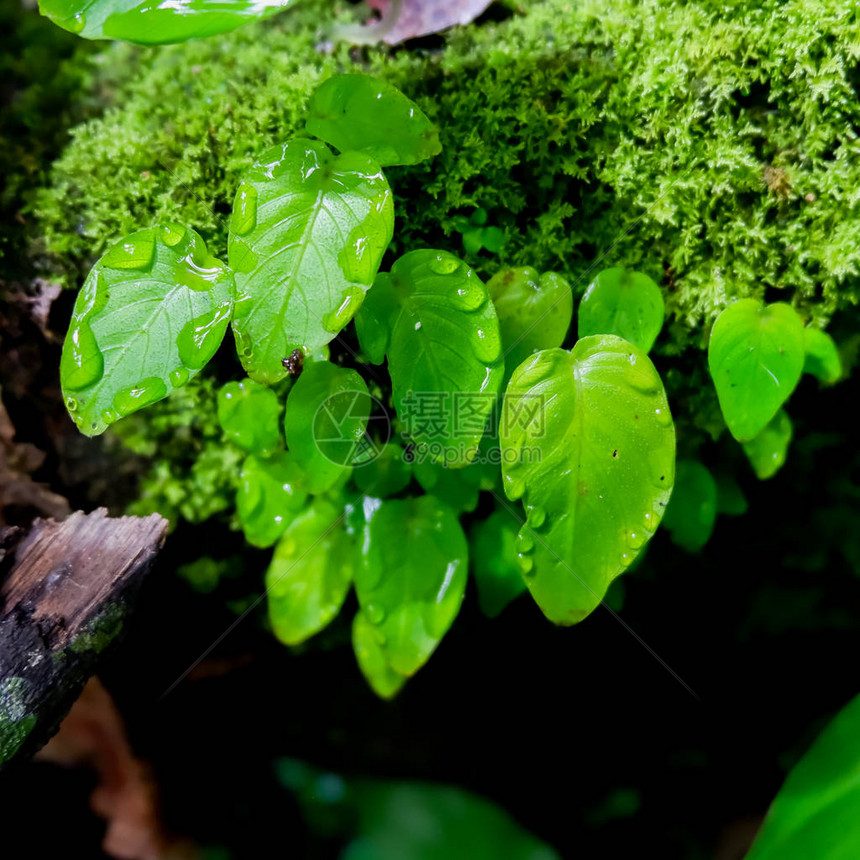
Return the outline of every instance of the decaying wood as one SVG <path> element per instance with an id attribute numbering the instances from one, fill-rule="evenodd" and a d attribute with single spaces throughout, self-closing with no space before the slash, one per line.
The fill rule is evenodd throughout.
<path id="1" fill-rule="evenodd" d="M 167 523 L 161 516 L 109 518 L 104 508 L 87 515 L 78 511 L 61 522 L 37 519 L 29 531 L 7 530 L 0 538 L 0 551 L 5 577 L 0 571 L 0 770 L 14 760 L 29 757 L 51 737 L 108 648 L 121 630 L 126 614 L 141 582 L 166 537 Z"/>

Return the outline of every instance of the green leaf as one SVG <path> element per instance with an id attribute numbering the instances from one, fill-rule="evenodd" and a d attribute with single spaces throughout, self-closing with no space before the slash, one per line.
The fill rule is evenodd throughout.
<path id="1" fill-rule="evenodd" d="M 818 736 L 810 749 L 789 774 L 774 801 L 746 860 L 795 860 L 799 858 L 814 858 L 818 860 L 853 860 L 860 855 L 860 816 L 856 813 L 860 805 L 860 695 L 845 706 Z"/>
<path id="2" fill-rule="evenodd" d="M 248 22 L 271 16 L 284 9 L 290 0 L 185 0 L 170 3 L 135 0 L 39 0 L 40 12 L 61 27 L 86 39 L 118 39 L 145 45 L 169 44 L 230 31 Z"/>
<path id="3" fill-rule="evenodd" d="M 268 547 L 275 543 L 284 532 L 294 514 L 302 508 L 307 497 L 302 474 L 289 452 L 281 452 L 270 459 L 249 455 L 243 462 L 237 494 L 237 511 L 246 539 L 252 544 L 259 547 Z"/>
<path id="4" fill-rule="evenodd" d="M 198 233 L 177 224 L 169 223 L 129 235 L 109 249 L 93 267 L 78 295 L 62 352 L 60 376 L 67 409 L 81 431 L 88 436 L 98 435 L 118 419 L 166 397 L 198 373 L 215 354 L 225 334 L 233 307 L 233 280 L 230 270 L 210 255 Z"/>
<path id="5" fill-rule="evenodd" d="M 364 74 L 342 74 L 331 77 L 318 87 L 311 96 L 308 105 L 307 132 L 327 142 L 342 152 L 354 150 L 366 153 L 382 166 L 415 164 L 438 154 L 442 150 L 437 130 L 418 106 L 392 85 Z"/>
<path id="6" fill-rule="evenodd" d="M 306 477 L 306 485 L 311 493 L 321 493 L 331 488 L 351 467 L 355 458 L 362 455 L 363 448 L 358 447 L 364 438 L 371 407 L 371 402 L 365 382 L 356 371 L 339 367 L 328 362 L 314 362 L 305 366 L 304 371 L 292 388 L 288 397 L 285 418 L 285 432 L 288 447 Z"/>
<path id="7" fill-rule="evenodd" d="M 349 590 L 353 573 L 354 551 L 351 540 L 343 528 L 342 509 L 323 498 L 317 498 L 290 522 L 276 547 L 265 578 L 270 620 L 276 637 L 287 645 L 299 644 L 325 627 L 339 612 Z"/>
<path id="8" fill-rule="evenodd" d="M 505 357 L 506 374 L 508 378 L 525 359 L 537 351 L 561 346 L 571 324 L 573 303 L 570 286 L 562 276 L 550 271 L 539 276 L 534 268 L 524 267 L 501 270 L 488 282 L 487 287 L 498 316 Z"/>
<path id="9" fill-rule="evenodd" d="M 680 460 L 676 466 L 675 483 L 663 522 L 664 527 L 669 531 L 674 543 L 689 552 L 694 553 L 699 552 L 709 540 L 715 526 L 718 502 L 718 490 L 717 485 L 710 471 L 700 462 L 691 460 Z"/>
<path id="10" fill-rule="evenodd" d="M 445 251 L 418 250 L 408 253 L 395 262 L 390 274 L 380 274 L 355 320 L 362 349 L 375 364 L 387 354 L 395 407 L 406 434 L 422 448 L 427 448 L 433 458 L 455 468 L 467 465 L 474 457 L 488 417 L 493 410 L 504 370 L 497 317 L 485 287 L 468 266 Z"/>
<path id="11" fill-rule="evenodd" d="M 413 464 L 414 477 L 426 492 L 435 496 L 446 503 L 457 513 L 474 511 L 477 505 L 481 486 L 482 472 L 474 463 L 462 469 L 447 468 L 444 464 L 438 464 L 419 456 Z"/>
<path id="12" fill-rule="evenodd" d="M 573 624 L 583 619 L 599 604 L 610 582 L 632 563 L 659 524 L 674 481 L 675 431 L 662 383 L 647 354 L 615 335 L 581 339 L 570 352 L 560 349 L 543 350 L 526 361 L 514 373 L 505 394 L 500 432 L 505 493 L 513 500 L 523 498 L 528 519 L 518 536 L 518 557 L 530 591 L 543 612 L 557 624 Z"/>
<path id="13" fill-rule="evenodd" d="M 494 226 L 490 226 L 483 229 L 482 234 L 482 245 L 488 252 L 496 254 L 500 253 L 506 241 L 506 234 L 501 228 Z"/>
<path id="14" fill-rule="evenodd" d="M 432 495 L 415 498 L 383 501 L 375 511 L 370 511 L 360 541 L 361 563 L 356 572 L 355 583 L 361 614 L 375 627 L 379 645 L 388 666 L 400 675 L 411 676 L 426 662 L 458 613 L 466 586 L 468 555 L 466 538 L 454 513 Z"/>
<path id="15" fill-rule="evenodd" d="M 664 301 L 658 285 L 648 276 L 621 268 L 611 268 L 601 272 L 588 287 L 580 303 L 578 315 L 578 337 L 593 335 L 611 334 L 624 338 L 646 352 L 650 351 L 663 325 L 664 315 Z"/>
<path id="16" fill-rule="evenodd" d="M 409 485 L 412 475 L 412 466 L 405 458 L 404 448 L 395 443 L 388 443 L 382 447 L 376 457 L 355 467 L 352 476 L 355 486 L 365 495 L 380 498 L 385 498 L 396 494 Z"/>
<path id="17" fill-rule="evenodd" d="M 559 854 L 523 828 L 501 808 L 482 798 L 455 787 L 411 782 L 363 782 L 356 784 L 352 793 L 359 810 L 359 836 L 346 847 L 341 860 L 494 860 L 559 860 Z"/>
<path id="18" fill-rule="evenodd" d="M 746 513 L 749 506 L 741 488 L 733 476 L 724 472 L 716 475 L 717 495 L 717 513 L 733 516 L 740 516 Z"/>
<path id="19" fill-rule="evenodd" d="M 239 381 L 230 381 L 218 390 L 217 407 L 218 419 L 226 438 L 248 451 L 265 456 L 278 448 L 281 444 L 279 427 L 280 407 L 277 397 L 273 391 L 249 379 Z"/>
<path id="20" fill-rule="evenodd" d="M 787 413 L 781 409 L 771 421 L 756 437 L 742 445 L 744 451 L 757 477 L 761 480 L 766 480 L 774 476 L 785 463 L 788 449 L 793 433 L 793 425 Z"/>
<path id="21" fill-rule="evenodd" d="M 353 648 L 360 670 L 375 693 L 383 699 L 392 699 L 405 684 L 407 677 L 394 671 L 389 664 L 382 643 L 382 635 L 378 627 L 369 620 L 364 613 L 360 612 L 354 617 L 352 631 Z"/>
<path id="22" fill-rule="evenodd" d="M 513 599 L 527 589 L 517 558 L 517 535 L 520 524 L 508 510 L 499 508 L 486 519 L 475 524 L 470 535 L 470 558 L 477 587 L 479 604 L 483 613 L 489 617 L 496 617 Z"/>
<path id="23" fill-rule="evenodd" d="M 228 249 L 229 261 L 235 273 L 238 300 L 233 325 L 241 362 L 253 380 L 270 385 L 287 374 L 282 362 L 298 347 L 308 356 L 329 342 L 351 319 L 374 280 L 382 256 L 391 239 L 394 219 L 390 188 L 378 164 L 362 153 L 350 152 L 335 157 L 324 143 L 298 139 L 266 151 L 243 177 L 234 201 Z"/>
<path id="24" fill-rule="evenodd" d="M 825 332 L 818 329 L 804 328 L 804 337 L 805 359 L 803 371 L 814 376 L 825 385 L 831 385 L 839 381 L 842 375 L 842 366 L 840 356 L 836 345 L 832 338 Z"/>
<path id="25" fill-rule="evenodd" d="M 753 299 L 741 299 L 725 309 L 714 324 L 708 347 L 708 360 L 724 419 L 732 435 L 741 442 L 754 438 L 771 420 L 796 387 L 803 369 L 805 349 L 804 329 L 798 314 L 786 303 L 765 304 Z"/>

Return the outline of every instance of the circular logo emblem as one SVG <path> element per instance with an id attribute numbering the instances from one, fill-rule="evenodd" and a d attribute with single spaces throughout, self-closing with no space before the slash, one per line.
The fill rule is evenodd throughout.
<path id="1" fill-rule="evenodd" d="M 364 391 L 348 389 L 334 393 L 323 400 L 314 416 L 312 428 L 313 436 L 317 449 L 321 455 L 331 462 L 341 466 L 361 466 L 373 461 L 390 438 L 391 428 L 387 412 L 381 401 Z"/>

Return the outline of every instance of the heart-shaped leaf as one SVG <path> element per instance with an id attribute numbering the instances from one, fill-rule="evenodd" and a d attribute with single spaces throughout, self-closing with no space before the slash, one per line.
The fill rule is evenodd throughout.
<path id="1" fill-rule="evenodd" d="M 170 223 L 132 234 L 110 248 L 94 266 L 77 297 L 61 360 L 60 375 L 67 408 L 81 431 L 90 437 L 101 433 L 116 420 L 161 399 L 196 375 L 214 355 L 224 336 L 233 309 L 233 280 L 231 271 L 211 256 L 199 234 L 178 224 Z"/>
<path id="2" fill-rule="evenodd" d="M 646 352 L 650 351 L 663 325 L 664 315 L 664 301 L 658 285 L 648 276 L 621 268 L 611 268 L 601 272 L 588 287 L 580 303 L 578 314 L 578 337 L 593 335 L 612 334 L 624 338 Z"/>
<path id="3" fill-rule="evenodd" d="M 226 438 L 248 451 L 265 456 L 277 449 L 281 444 L 279 427 L 280 407 L 277 397 L 273 391 L 249 379 L 239 381 L 230 381 L 218 390 L 217 407 L 218 419 Z"/>
<path id="4" fill-rule="evenodd" d="M 856 814 L 860 805 L 860 695 L 845 706 L 818 736 L 810 749 L 789 774 L 773 802 L 746 860 L 795 860 L 800 857 L 820 860 L 849 860 L 860 855 L 860 817 Z"/>
<path id="5" fill-rule="evenodd" d="M 339 367 L 328 362 L 318 361 L 306 366 L 301 376 L 290 391 L 285 416 L 285 431 L 288 448 L 305 474 L 305 482 L 310 492 L 317 493 L 330 489 L 341 476 L 352 467 L 353 461 L 364 453 L 365 432 L 372 403 L 365 382 L 356 371 Z"/>
<path id="6" fill-rule="evenodd" d="M 839 381 L 842 375 L 842 365 L 838 349 L 832 338 L 825 332 L 819 329 L 805 328 L 804 333 L 805 359 L 803 371 L 814 376 L 825 385 L 831 385 Z"/>
<path id="7" fill-rule="evenodd" d="M 470 534 L 470 558 L 477 587 L 479 604 L 483 613 L 489 617 L 496 617 L 513 599 L 527 589 L 517 558 L 517 536 L 520 523 L 508 510 L 500 507 L 487 518 L 476 523 Z"/>
<path id="8" fill-rule="evenodd" d="M 276 637 L 287 645 L 299 644 L 325 627 L 339 612 L 348 592 L 353 576 L 354 551 L 351 539 L 344 529 L 342 521 L 342 510 L 324 498 L 317 498 L 290 522 L 276 547 L 265 578 L 270 620 Z"/>
<path id="9" fill-rule="evenodd" d="M 307 496 L 302 473 L 289 452 L 282 452 L 270 458 L 266 459 L 251 455 L 246 458 L 242 466 L 237 494 L 237 508 L 239 519 L 248 542 L 259 547 L 268 547 L 275 543 L 287 527 L 293 515 L 303 507 Z"/>
<path id="10" fill-rule="evenodd" d="M 355 320 L 361 347 L 373 363 L 379 363 L 387 353 L 396 410 L 405 433 L 436 460 L 455 468 L 467 465 L 474 457 L 488 418 L 494 408 L 503 373 L 502 354 L 498 320 L 485 286 L 465 263 L 444 251 L 420 250 L 406 254 L 394 263 L 390 274 L 380 274 Z"/>
<path id="11" fill-rule="evenodd" d="M 466 585 L 468 558 L 466 538 L 454 513 L 432 495 L 415 498 L 383 501 L 367 518 L 360 544 L 361 562 L 356 571 L 355 582 L 360 611 L 375 630 L 377 642 L 388 666 L 399 675 L 411 676 L 423 665 L 435 649 L 459 611 Z"/>
<path id="12" fill-rule="evenodd" d="M 784 410 L 780 409 L 772 420 L 758 435 L 748 442 L 743 443 L 743 449 L 757 477 L 761 480 L 766 480 L 774 476 L 785 463 L 789 446 L 793 433 L 793 426 L 790 418 Z"/>
<path id="13" fill-rule="evenodd" d="M 676 466 L 675 482 L 671 498 L 666 510 L 663 525 L 670 533 L 674 543 L 690 553 L 699 552 L 706 544 L 710 538 L 715 525 L 718 505 L 718 490 L 716 482 L 708 469 L 701 462 L 690 460 L 680 460 Z"/>
<path id="14" fill-rule="evenodd" d="M 674 481 L 675 433 L 662 382 L 646 353 L 614 335 L 581 339 L 570 352 L 557 348 L 536 353 L 515 371 L 505 394 L 500 433 L 505 493 L 512 499 L 523 498 L 528 519 L 518 535 L 519 560 L 529 589 L 543 612 L 555 623 L 572 624 L 581 620 L 600 603 L 610 582 L 632 563 L 659 524 Z"/>
<path id="15" fill-rule="evenodd" d="M 568 332 L 572 317 L 573 303 L 570 285 L 561 275 L 549 272 L 539 275 L 533 267 L 504 269 L 489 280 L 487 287 L 498 317 L 505 356 L 506 374 L 508 378 L 525 359 L 536 351 L 560 346 Z"/>
<path id="16" fill-rule="evenodd" d="M 245 23 L 274 15 L 288 6 L 289 0 L 180 0 L 176 2 L 153 2 L 149 0 L 39 0 L 40 12 L 60 27 L 87 39 L 117 39 L 145 45 L 169 44 L 231 31 Z"/>
<path id="17" fill-rule="evenodd" d="M 378 164 L 362 153 L 350 152 L 335 157 L 324 143 L 298 139 L 266 151 L 243 177 L 234 202 L 229 239 L 229 261 L 235 273 L 238 298 L 233 326 L 242 363 L 251 378 L 269 385 L 287 374 L 283 363 L 297 348 L 309 356 L 327 343 L 349 322 L 374 280 L 382 256 L 392 237 L 393 209 L 389 186 Z"/>
<path id="18" fill-rule="evenodd" d="M 437 130 L 418 106 L 392 85 L 367 75 L 359 74 L 341 74 L 329 78 L 312 93 L 308 105 L 307 132 L 327 142 L 343 153 L 352 150 L 366 153 L 382 166 L 415 164 L 438 154 L 442 150 Z"/>
<path id="19" fill-rule="evenodd" d="M 754 438 L 771 420 L 796 387 L 803 369 L 805 350 L 804 328 L 795 310 L 783 302 L 766 305 L 754 299 L 741 299 L 725 309 L 714 324 L 708 347 L 708 360 L 724 419 L 732 435 L 741 442 Z"/>

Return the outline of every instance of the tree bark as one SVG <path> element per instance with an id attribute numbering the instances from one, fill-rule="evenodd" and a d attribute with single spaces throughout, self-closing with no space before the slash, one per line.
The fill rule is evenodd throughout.
<path id="1" fill-rule="evenodd" d="M 51 737 L 111 645 L 116 641 L 139 586 L 163 543 L 169 523 L 159 516 L 108 518 L 105 508 L 88 515 L 78 511 L 61 522 L 38 519 L 26 533 L 16 528 L 0 531 L 0 771 L 13 762 L 28 758 Z"/>

